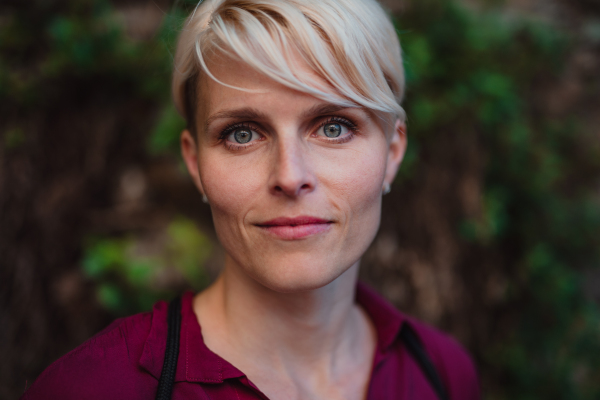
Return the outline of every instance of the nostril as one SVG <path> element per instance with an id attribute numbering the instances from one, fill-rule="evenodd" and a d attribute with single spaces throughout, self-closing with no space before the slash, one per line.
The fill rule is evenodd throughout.
<path id="1" fill-rule="evenodd" d="M 285 186 L 277 185 L 273 187 L 274 192 L 288 194 L 294 196 L 298 195 L 301 192 L 303 192 L 311 189 L 312 185 L 310 183 L 306 183 L 299 186 L 301 187 L 296 186 L 294 187 L 290 186 L 289 188 Z"/>

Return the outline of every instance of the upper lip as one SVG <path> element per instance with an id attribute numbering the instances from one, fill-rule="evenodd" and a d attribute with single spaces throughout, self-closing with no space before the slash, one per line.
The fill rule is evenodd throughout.
<path id="1" fill-rule="evenodd" d="M 279 217 L 266 221 L 256 224 L 259 226 L 295 226 L 299 225 L 320 224 L 324 224 L 332 222 L 332 221 L 320 218 L 309 216 L 300 216 L 298 217 L 289 218 L 287 217 Z"/>

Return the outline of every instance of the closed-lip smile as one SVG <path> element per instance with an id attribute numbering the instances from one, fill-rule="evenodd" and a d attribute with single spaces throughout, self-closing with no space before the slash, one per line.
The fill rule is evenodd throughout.
<path id="1" fill-rule="evenodd" d="M 293 240 L 300 239 L 320 233 L 329 230 L 334 221 L 310 216 L 300 216 L 291 218 L 285 217 L 280 217 L 256 224 L 256 226 L 277 237 L 284 240 Z"/>

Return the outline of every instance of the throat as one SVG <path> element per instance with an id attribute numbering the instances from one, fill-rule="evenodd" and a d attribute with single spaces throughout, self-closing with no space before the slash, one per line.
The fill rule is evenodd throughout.
<path id="1" fill-rule="evenodd" d="M 365 311 L 355 303 L 355 281 L 345 285 L 331 288 L 325 287 L 312 291 L 297 293 L 279 293 L 245 284 L 241 285 L 235 278 L 223 273 L 212 286 L 194 298 L 194 311 L 200 324 L 204 341 L 209 349 L 241 371 L 268 397 L 280 399 L 319 398 L 361 399 L 365 398 L 371 373 L 376 344 L 375 328 Z"/>

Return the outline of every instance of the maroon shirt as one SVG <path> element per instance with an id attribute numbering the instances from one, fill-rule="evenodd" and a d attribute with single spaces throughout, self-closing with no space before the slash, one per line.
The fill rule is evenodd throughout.
<path id="1" fill-rule="evenodd" d="M 50 365 L 24 394 L 22 399 L 128 399 L 154 399 L 162 367 L 166 344 L 167 328 L 167 302 L 158 302 L 152 311 L 117 320 L 97 335 Z M 364 285 L 358 284 L 357 301 L 366 311 L 376 327 L 378 339 L 367 399 L 438 400 L 432 388 L 420 368 L 406 350 L 399 336 L 401 325 L 405 322 L 410 323 L 419 336 L 438 371 L 452 400 L 476 400 L 480 398 L 477 377 L 473 364 L 464 350 L 452 339 L 436 330 L 402 314 Z M 193 293 L 185 293 L 182 298 L 182 321 L 178 362 L 172 399 L 228 399 L 247 400 L 268 398 L 241 371 L 207 348 L 202 339 L 201 330 L 192 308 Z"/>

